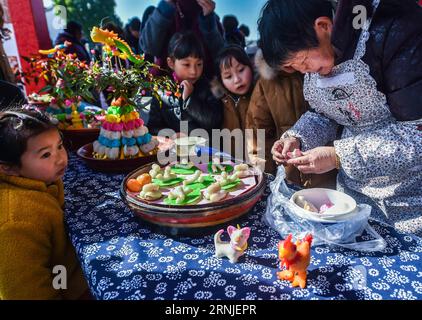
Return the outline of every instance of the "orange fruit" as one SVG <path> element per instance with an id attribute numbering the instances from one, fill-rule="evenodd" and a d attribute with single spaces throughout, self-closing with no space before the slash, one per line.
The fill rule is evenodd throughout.
<path id="1" fill-rule="evenodd" d="M 129 191 L 134 192 L 140 192 L 142 189 L 142 185 L 135 179 L 129 179 L 127 183 L 127 187 Z"/>
<path id="2" fill-rule="evenodd" d="M 145 185 L 150 184 L 152 182 L 152 178 L 151 177 L 148 173 L 145 173 L 141 175 L 136 178 L 136 179 L 141 186 L 141 188 Z"/>

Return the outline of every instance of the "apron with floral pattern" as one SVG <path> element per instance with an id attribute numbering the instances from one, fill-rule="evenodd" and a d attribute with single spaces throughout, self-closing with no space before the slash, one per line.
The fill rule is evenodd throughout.
<path id="1" fill-rule="evenodd" d="M 302 150 L 308 150 L 332 141 L 341 160 L 341 168 L 337 180 L 338 189 L 351 195 L 359 202 L 368 203 L 373 206 L 373 216 L 379 219 L 394 224 L 397 229 L 422 235 L 422 133 L 416 126 L 422 122 L 397 122 L 391 113 L 385 95 L 377 89 L 377 84 L 370 74 L 369 66 L 362 61 L 370 34 L 369 29 L 373 18 L 369 18 L 363 27 L 353 59 L 344 62 L 334 67 L 329 76 L 322 76 L 317 73 L 305 74 L 304 87 L 305 98 L 315 112 L 307 112 L 287 134 L 302 139 Z M 344 127 L 341 139 L 334 141 L 339 124 Z M 380 1 L 376 0 L 372 3 L 376 11 Z"/>

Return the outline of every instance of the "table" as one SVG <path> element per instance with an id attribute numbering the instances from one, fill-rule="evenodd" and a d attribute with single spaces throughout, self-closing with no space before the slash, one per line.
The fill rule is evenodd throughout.
<path id="1" fill-rule="evenodd" d="M 371 220 L 371 225 L 389 244 L 382 253 L 364 253 L 336 247 L 318 246 L 312 248 L 312 258 L 308 273 L 308 285 L 305 289 L 291 288 L 289 282 L 277 280 L 276 274 L 278 270 L 277 247 L 280 237 L 276 232 L 264 224 L 261 219 L 266 207 L 267 188 L 263 198 L 250 213 L 235 222 L 252 228 L 248 251 L 235 265 L 226 260 L 214 257 L 213 235 L 173 237 L 153 231 L 151 227 L 134 216 L 121 200 L 118 190 L 125 175 L 96 173 L 88 168 L 72 153 L 69 160 L 69 168 L 65 176 L 65 189 L 66 203 L 65 220 L 71 240 L 76 250 L 92 293 L 97 299 L 140 300 L 206 300 L 210 299 L 237 300 L 304 299 L 308 300 L 333 299 L 375 300 L 380 299 L 422 299 L 422 238 L 396 232 L 391 226 Z"/>

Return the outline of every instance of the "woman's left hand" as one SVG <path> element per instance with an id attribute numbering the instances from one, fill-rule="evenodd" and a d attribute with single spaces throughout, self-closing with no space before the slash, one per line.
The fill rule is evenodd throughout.
<path id="1" fill-rule="evenodd" d="M 336 168 L 336 155 L 334 147 L 317 147 L 317 148 L 310 150 L 306 152 L 303 152 L 303 156 L 296 158 L 288 160 L 286 164 L 291 164 L 297 167 L 299 171 L 305 174 L 320 174 L 325 173 L 332 170 Z"/>

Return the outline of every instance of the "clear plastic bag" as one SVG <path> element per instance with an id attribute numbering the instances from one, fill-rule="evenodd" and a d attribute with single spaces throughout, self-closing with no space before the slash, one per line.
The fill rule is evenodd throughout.
<path id="1" fill-rule="evenodd" d="M 364 204 L 359 204 L 355 215 L 351 218 L 344 221 L 328 222 L 320 222 L 304 219 L 297 214 L 298 210 L 302 210 L 289 200 L 295 191 L 291 190 L 285 183 L 285 171 L 283 166 L 279 166 L 276 178 L 270 185 L 272 193 L 268 198 L 266 212 L 263 219 L 268 225 L 274 229 L 284 238 L 289 234 L 293 234 L 296 239 L 302 238 L 310 232 L 313 236 L 315 245 L 323 244 L 335 245 L 359 251 L 381 251 L 385 249 L 386 245 L 385 240 L 367 223 L 371 212 L 371 206 Z M 364 233 L 364 231 L 374 239 L 368 240 L 356 239 Z"/>

